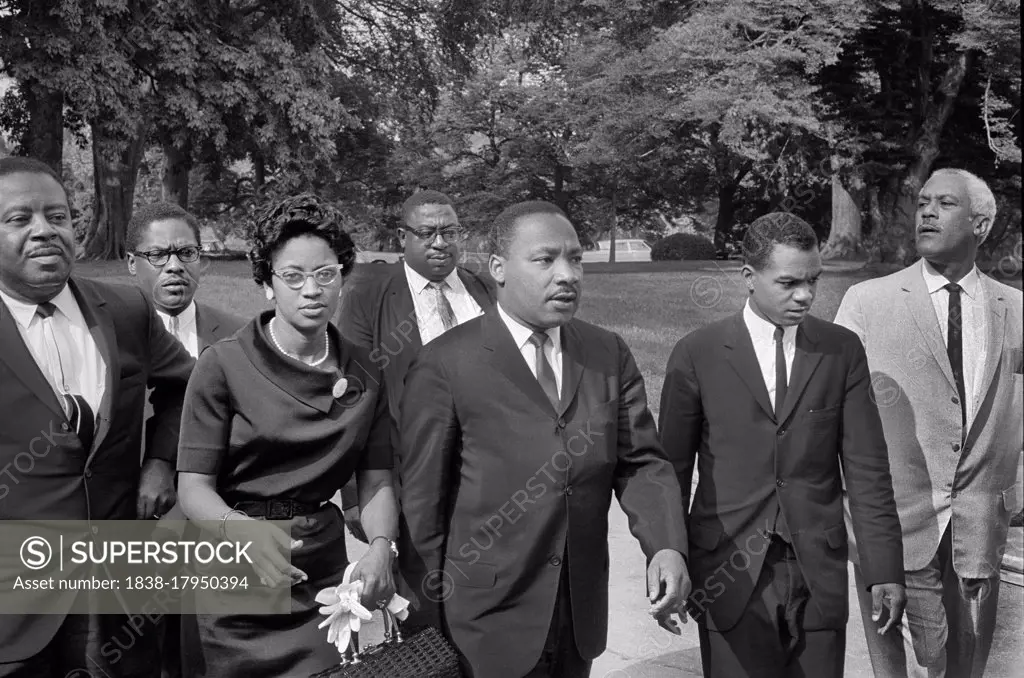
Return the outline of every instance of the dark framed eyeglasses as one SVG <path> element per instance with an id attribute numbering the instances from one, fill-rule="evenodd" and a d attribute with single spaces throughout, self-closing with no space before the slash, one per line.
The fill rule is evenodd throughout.
<path id="1" fill-rule="evenodd" d="M 280 279 L 288 287 L 295 290 L 301 290 L 307 279 L 312 278 L 317 285 L 321 287 L 331 286 L 340 278 L 343 264 L 336 264 L 321 267 L 311 272 L 300 271 L 296 269 L 272 270 L 272 274 Z"/>
<path id="2" fill-rule="evenodd" d="M 166 265 L 172 255 L 176 256 L 183 263 L 191 263 L 197 261 L 200 256 L 200 247 L 192 246 L 169 249 L 158 249 L 146 251 L 134 252 L 135 256 L 140 256 L 146 258 L 154 267 L 161 267 Z"/>
<path id="3" fill-rule="evenodd" d="M 449 226 L 448 227 L 429 229 L 416 229 L 404 228 L 405 231 L 412 234 L 421 241 L 433 242 L 439 234 L 446 242 L 454 242 L 463 238 L 465 234 L 465 228 Z"/>

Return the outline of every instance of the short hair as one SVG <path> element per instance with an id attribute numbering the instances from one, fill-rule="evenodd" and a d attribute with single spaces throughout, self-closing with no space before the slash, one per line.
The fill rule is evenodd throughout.
<path id="1" fill-rule="evenodd" d="M 957 168 L 942 168 L 934 171 L 928 180 L 938 175 L 951 175 L 960 178 L 964 183 L 968 197 L 972 216 L 982 216 L 989 219 L 989 229 L 980 239 L 979 244 L 985 240 L 992 229 L 997 211 L 997 205 L 995 196 L 986 182 L 974 174 L 966 170 Z"/>
<path id="2" fill-rule="evenodd" d="M 326 241 L 338 258 L 343 277 L 352 271 L 356 256 L 354 242 L 343 227 L 341 215 L 333 207 L 311 194 L 304 193 L 283 200 L 266 208 L 256 220 L 249 225 L 247 234 L 252 245 L 249 254 L 254 279 L 257 285 L 269 284 L 272 276 L 271 260 L 274 253 L 292 239 L 306 235 L 316 236 Z"/>
<path id="3" fill-rule="evenodd" d="M 445 205 L 454 207 L 454 203 L 448 195 L 434 190 L 421 190 L 413 194 L 405 200 L 402 206 L 402 219 L 403 223 L 407 223 L 412 212 L 418 208 L 425 205 Z"/>
<path id="4" fill-rule="evenodd" d="M 564 211 L 555 204 L 545 201 L 536 200 L 517 203 L 503 210 L 495 219 L 490 229 L 489 240 L 491 253 L 501 256 L 507 256 L 509 248 L 515 237 L 520 219 L 529 216 L 546 214 L 559 216 L 568 219 Z"/>
<path id="5" fill-rule="evenodd" d="M 742 251 L 745 262 L 756 270 L 764 270 L 776 245 L 790 246 L 802 251 L 807 251 L 818 247 L 818 239 L 812 227 L 801 218 L 789 212 L 773 212 L 757 218 L 749 225 L 742 243 Z"/>
<path id="6" fill-rule="evenodd" d="M 60 186 L 67 198 L 68 194 L 62 178 L 58 172 L 49 165 L 35 158 L 19 156 L 9 156 L 0 158 L 0 177 L 21 173 L 38 174 L 44 174 L 54 179 Z"/>
<path id="7" fill-rule="evenodd" d="M 157 202 L 140 207 L 133 211 L 127 227 L 125 246 L 127 251 L 135 252 L 143 239 L 148 228 L 155 222 L 170 219 L 179 219 L 185 222 L 193 232 L 197 246 L 202 244 L 199 222 L 193 215 L 176 203 L 166 202 Z"/>

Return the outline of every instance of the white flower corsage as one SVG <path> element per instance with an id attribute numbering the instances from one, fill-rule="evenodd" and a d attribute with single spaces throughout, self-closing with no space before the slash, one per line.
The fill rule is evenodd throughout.
<path id="1" fill-rule="evenodd" d="M 322 605 L 319 612 L 327 617 L 317 628 L 328 627 L 327 642 L 335 645 L 343 657 L 350 646 L 351 633 L 358 633 L 363 622 L 372 621 L 372 614 L 360 601 L 364 586 L 361 580 L 350 582 L 350 577 L 356 563 L 352 563 L 346 568 L 342 584 L 324 589 L 317 594 L 315 600 Z M 409 601 L 395 594 L 385 607 L 399 620 L 405 620 L 408 616 Z"/>

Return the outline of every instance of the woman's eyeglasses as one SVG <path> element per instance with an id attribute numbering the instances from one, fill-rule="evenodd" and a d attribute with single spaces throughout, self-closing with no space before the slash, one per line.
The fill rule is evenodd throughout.
<path id="1" fill-rule="evenodd" d="M 285 269 L 281 271 L 271 270 L 272 274 L 282 280 L 287 287 L 296 290 L 302 289 L 307 279 L 312 278 L 317 285 L 323 287 L 332 285 L 339 279 L 343 265 L 337 264 L 322 267 L 312 272 L 307 272 L 294 269 Z"/>
<path id="2" fill-rule="evenodd" d="M 200 249 L 195 246 L 188 246 L 184 247 L 171 249 L 158 249 L 133 253 L 148 260 L 150 264 L 156 267 L 161 267 L 166 265 L 172 255 L 177 256 L 182 263 L 191 263 L 197 261 L 200 256 Z"/>

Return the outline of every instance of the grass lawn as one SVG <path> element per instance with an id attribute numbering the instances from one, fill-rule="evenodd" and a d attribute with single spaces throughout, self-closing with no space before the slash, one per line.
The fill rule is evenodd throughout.
<path id="1" fill-rule="evenodd" d="M 686 262 L 685 270 L 646 272 L 609 273 L 605 267 L 584 276 L 582 305 L 578 317 L 621 334 L 633 352 L 646 382 L 650 404 L 656 415 L 666 361 L 676 341 L 689 332 L 740 310 L 747 295 L 735 262 Z M 210 261 L 206 259 L 198 299 L 245 317 L 251 317 L 269 306 L 261 290 L 253 282 L 248 261 Z M 823 319 L 832 320 L 848 287 L 875 274 L 827 268 L 821 280 L 812 313 Z M 130 283 L 125 262 L 76 263 L 76 274 Z M 384 270 L 360 264 L 348 285 L 357 284 L 356 277 Z M 1019 288 L 1021 281 L 1008 281 Z"/>

